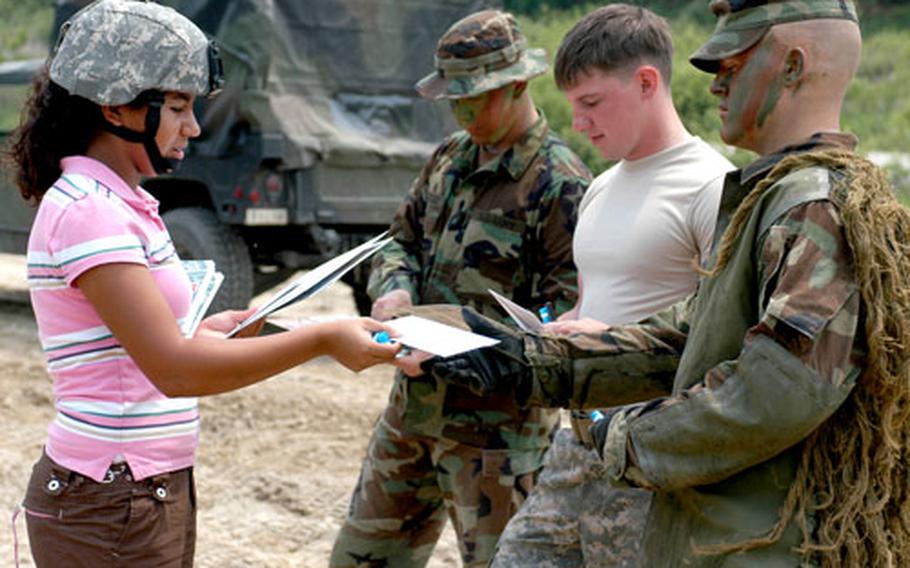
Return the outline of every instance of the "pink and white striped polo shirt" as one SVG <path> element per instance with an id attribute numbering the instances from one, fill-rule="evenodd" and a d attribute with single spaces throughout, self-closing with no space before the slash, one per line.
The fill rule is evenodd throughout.
<path id="1" fill-rule="evenodd" d="M 43 196 L 29 239 L 27 257 L 29 286 L 32 304 L 53 385 L 57 414 L 50 426 L 46 450 L 51 460 L 100 482 L 113 459 L 121 457 L 127 461 L 136 479 L 192 466 L 198 441 L 199 417 L 196 398 L 167 398 L 151 383 L 109 331 L 79 288 L 72 284 L 79 275 L 96 266 L 109 263 L 136 263 L 147 267 L 178 321 L 186 316 L 191 298 L 191 286 L 158 213 L 158 201 L 139 187 L 134 191 L 115 173 L 101 162 L 82 156 L 62 159 L 63 174 Z"/>

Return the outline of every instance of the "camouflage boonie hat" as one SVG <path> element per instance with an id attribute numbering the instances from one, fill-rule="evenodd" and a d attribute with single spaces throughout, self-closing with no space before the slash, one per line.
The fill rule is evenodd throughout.
<path id="1" fill-rule="evenodd" d="M 485 10 L 471 15 L 453 24 L 439 40 L 435 57 L 436 71 L 417 83 L 416 89 L 423 97 L 434 99 L 448 98 L 453 99 L 474 96 L 506 85 L 513 82 L 525 80 L 547 72 L 548 66 L 544 49 L 529 49 L 513 15 L 497 10 Z"/>
<path id="2" fill-rule="evenodd" d="M 140 0 L 99 0 L 79 11 L 63 25 L 50 67 L 50 79 L 71 94 L 81 96 L 100 105 L 116 105 L 130 103 L 141 93 L 148 90 L 177 91 L 200 95 L 209 94 L 220 87 L 221 67 L 216 48 L 199 28 L 188 19 L 171 8 Z"/>
<path id="3" fill-rule="evenodd" d="M 719 19 L 711 37 L 688 59 L 697 69 L 716 74 L 721 60 L 739 54 L 756 44 L 773 25 L 784 23 L 817 19 L 844 19 L 858 22 L 857 12 L 852 0 L 712 0 L 709 7 Z"/>

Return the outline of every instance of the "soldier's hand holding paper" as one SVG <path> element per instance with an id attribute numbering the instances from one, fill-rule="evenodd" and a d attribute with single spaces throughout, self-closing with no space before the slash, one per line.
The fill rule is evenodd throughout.
<path id="1" fill-rule="evenodd" d="M 463 352 L 449 357 L 415 358 L 421 364 L 418 373 L 409 367 L 414 361 L 405 361 L 407 368 L 401 362 L 397 363 L 410 376 L 421 374 L 431 374 L 444 381 L 464 386 L 479 395 L 512 390 L 519 400 L 526 400 L 530 383 L 530 368 L 524 356 L 524 342 L 522 333 L 484 317 L 469 308 L 462 308 L 462 314 L 464 321 L 474 333 L 496 340 L 494 345 Z"/>

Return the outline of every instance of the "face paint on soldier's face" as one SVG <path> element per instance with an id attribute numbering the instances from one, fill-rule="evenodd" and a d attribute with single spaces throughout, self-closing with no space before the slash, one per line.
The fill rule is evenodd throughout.
<path id="1" fill-rule="evenodd" d="M 720 68 L 711 87 L 711 92 L 720 98 L 719 109 L 722 122 L 721 137 L 726 143 L 746 149 L 757 149 L 768 120 L 778 105 L 783 89 L 780 49 L 766 38 L 756 46 L 742 53 L 720 61 Z"/>
<path id="2" fill-rule="evenodd" d="M 450 100 L 450 105 L 455 118 L 458 123 L 462 128 L 466 128 L 475 122 L 480 112 L 486 103 L 490 93 L 482 93 L 481 95 Z"/>
<path id="3" fill-rule="evenodd" d="M 505 137 L 511 127 L 512 119 L 511 104 L 513 100 L 514 84 L 470 97 L 451 99 L 450 103 L 455 119 L 462 128 L 468 132 L 475 143 L 483 145 L 495 145 Z"/>

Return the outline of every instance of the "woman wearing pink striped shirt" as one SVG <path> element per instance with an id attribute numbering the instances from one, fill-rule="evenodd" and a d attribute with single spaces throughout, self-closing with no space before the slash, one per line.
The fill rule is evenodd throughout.
<path id="1" fill-rule="evenodd" d="M 158 214 L 156 200 L 139 186 L 140 178 L 170 171 L 182 160 L 189 140 L 201 132 L 192 110 L 195 95 L 210 95 L 221 83 L 218 52 L 194 24 L 168 7 L 131 0 L 102 0 L 77 13 L 62 29 L 62 37 L 45 73 L 36 81 L 23 123 L 14 137 L 13 156 L 19 168 L 17 181 L 24 198 L 40 203 L 28 245 L 28 280 L 40 337 L 54 384 L 56 415 L 49 428 L 45 452 L 34 468 L 24 503 L 32 554 L 38 566 L 192 566 L 195 537 L 195 501 L 192 476 L 199 421 L 196 397 L 229 391 L 250 385 L 317 356 L 329 355 L 353 371 L 392 360 L 399 347 L 373 341 L 371 333 L 388 328 L 367 318 L 316 324 L 278 335 L 227 339 L 223 336 L 250 312 L 228 311 L 207 318 L 193 338 L 182 335 L 180 325 L 190 304 L 190 284 Z"/>

